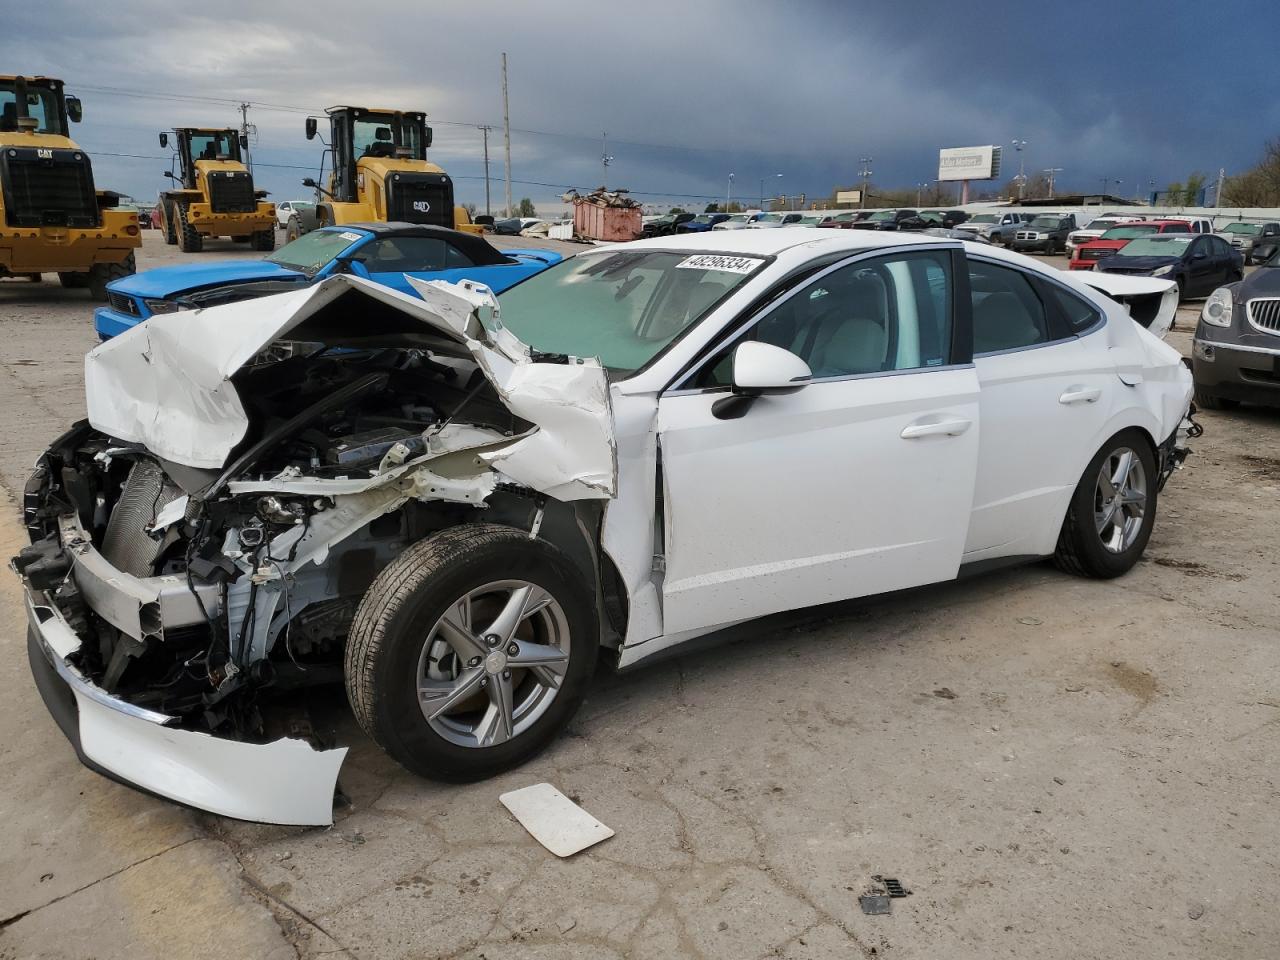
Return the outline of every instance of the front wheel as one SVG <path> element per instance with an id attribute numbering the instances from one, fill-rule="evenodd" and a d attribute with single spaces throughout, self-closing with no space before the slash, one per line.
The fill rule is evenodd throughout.
<path id="1" fill-rule="evenodd" d="M 95 264 L 87 274 L 87 282 L 93 299 L 104 302 L 107 298 L 107 284 L 114 280 L 136 273 L 136 260 L 134 252 L 130 251 L 126 258 L 118 263 L 106 264 Z"/>
<path id="2" fill-rule="evenodd" d="M 403 766 L 420 775 L 452 782 L 483 779 L 524 762 L 542 750 L 570 720 L 580 704 L 597 659 L 598 639 L 592 594 L 569 559 L 555 547 L 518 529 L 492 524 L 467 524 L 437 533 L 404 551 L 378 575 L 357 610 L 345 652 L 345 678 L 348 697 L 360 726 Z"/>
<path id="3" fill-rule="evenodd" d="M 1113 578 L 1128 572 L 1136 563 L 1144 551 L 1154 525 L 1157 505 L 1157 467 L 1154 454 L 1146 436 L 1135 428 L 1116 434 L 1095 456 L 1086 469 L 1072 497 L 1059 537 L 1054 559 L 1059 568 L 1074 574 L 1099 578 Z"/>
<path id="4" fill-rule="evenodd" d="M 250 238 L 245 238 L 250 240 L 254 250 L 261 251 L 271 251 L 275 249 L 276 241 L 275 228 L 268 228 L 268 229 L 254 232 Z"/>
<path id="5" fill-rule="evenodd" d="M 285 236 L 286 242 L 292 242 L 297 239 L 301 234 L 300 222 L 298 216 L 290 216 L 285 227 Z"/>

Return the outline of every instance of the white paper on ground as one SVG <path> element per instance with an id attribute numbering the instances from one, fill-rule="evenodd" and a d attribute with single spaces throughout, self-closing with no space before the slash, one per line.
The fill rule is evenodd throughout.
<path id="1" fill-rule="evenodd" d="M 539 843 L 559 857 L 568 857 L 614 835 L 614 831 L 596 819 L 548 783 L 540 783 L 500 795 L 500 801 Z"/>

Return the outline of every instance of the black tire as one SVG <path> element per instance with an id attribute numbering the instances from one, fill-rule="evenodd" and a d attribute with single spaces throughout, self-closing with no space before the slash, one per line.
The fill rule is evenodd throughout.
<path id="1" fill-rule="evenodd" d="M 1058 568 L 1075 575 L 1106 579 L 1117 577 L 1129 571 L 1142 556 L 1154 525 L 1157 509 L 1157 466 L 1155 453 L 1147 436 L 1138 429 L 1126 429 L 1108 440 L 1091 460 L 1073 494 L 1060 533 L 1053 559 Z M 1145 476 L 1146 498 L 1141 524 L 1132 543 L 1124 551 L 1112 552 L 1103 543 L 1094 520 L 1097 501 L 1097 479 L 1104 461 L 1120 448 L 1128 448 L 1138 455 Z"/>
<path id="2" fill-rule="evenodd" d="M 106 264 L 95 264 L 88 273 L 88 284 L 92 297 L 96 300 L 103 301 L 107 299 L 107 284 L 114 280 L 136 273 L 136 261 L 134 252 L 130 251 L 126 258 L 118 263 Z"/>
<path id="3" fill-rule="evenodd" d="M 595 667 L 598 651 L 598 635 L 593 596 L 570 560 L 557 548 L 518 529 L 494 524 L 467 524 L 442 531 L 409 547 L 380 573 L 360 603 L 347 641 L 344 670 L 347 694 L 357 721 L 371 738 L 410 771 L 429 778 L 458 782 L 482 779 L 525 762 L 546 747 L 577 711 Z M 552 595 L 565 614 L 571 638 L 569 662 L 555 698 L 530 727 L 502 743 L 487 747 L 457 745 L 439 734 L 425 718 L 417 697 L 418 661 L 433 625 L 462 596 L 489 583 L 512 579 L 533 583 Z"/>
<path id="4" fill-rule="evenodd" d="M 164 238 L 167 245 L 176 245 L 178 241 L 176 226 L 175 204 L 170 202 L 163 205 L 163 226 Z"/>
<path id="5" fill-rule="evenodd" d="M 1198 408 L 1213 411 L 1232 409 L 1238 406 L 1238 401 L 1227 399 L 1205 392 L 1197 385 L 1194 391 L 1194 402 Z"/>
<path id="6" fill-rule="evenodd" d="M 1182 277 L 1176 277 L 1176 283 L 1178 291 L 1178 305 L 1182 304 L 1187 299 L 1186 280 Z"/>
<path id="7" fill-rule="evenodd" d="M 82 289 L 89 286 L 89 274 L 86 272 L 59 272 L 58 275 L 60 284 L 65 288 L 72 289 Z"/>
<path id="8" fill-rule="evenodd" d="M 259 251 L 271 251 L 275 249 L 276 243 L 276 236 L 274 227 L 268 229 L 255 232 L 250 239 L 253 249 Z"/>
<path id="9" fill-rule="evenodd" d="M 202 252 L 203 238 L 188 222 L 186 205 L 181 203 L 175 203 L 178 238 L 178 244 L 182 252 Z"/>

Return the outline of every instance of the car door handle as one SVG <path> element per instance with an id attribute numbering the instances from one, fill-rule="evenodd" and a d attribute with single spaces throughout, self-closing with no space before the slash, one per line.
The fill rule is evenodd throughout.
<path id="1" fill-rule="evenodd" d="M 1071 387 L 1058 398 L 1061 404 L 1067 405 L 1096 402 L 1101 396 L 1102 390 L 1097 388 Z"/>
<path id="2" fill-rule="evenodd" d="M 923 420 L 914 422 L 903 429 L 900 435 L 903 439 L 914 439 L 937 435 L 957 436 L 963 434 L 972 424 L 971 420 L 954 418 L 942 420 Z"/>

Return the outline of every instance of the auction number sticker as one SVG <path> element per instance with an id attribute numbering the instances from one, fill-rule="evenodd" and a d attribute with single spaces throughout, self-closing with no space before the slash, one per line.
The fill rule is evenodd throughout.
<path id="1" fill-rule="evenodd" d="M 343 232 L 339 234 L 340 238 L 350 242 L 353 242 L 362 238 L 361 234 L 350 232 Z"/>
<path id="2" fill-rule="evenodd" d="M 677 269 L 692 269 L 709 270 L 739 274 L 748 274 L 755 270 L 764 260 L 756 258 L 708 254 L 692 256 L 675 265 Z"/>

